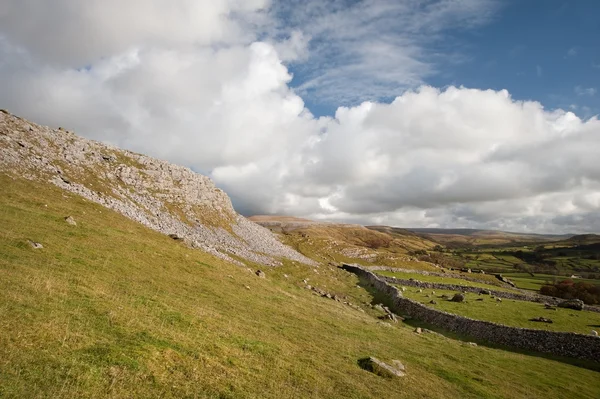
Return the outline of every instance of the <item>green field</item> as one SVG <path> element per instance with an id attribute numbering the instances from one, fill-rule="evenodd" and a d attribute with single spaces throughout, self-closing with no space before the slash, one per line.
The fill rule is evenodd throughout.
<path id="1" fill-rule="evenodd" d="M 369 305 L 375 299 L 358 285 L 356 276 L 326 265 L 317 268 L 288 263 L 277 269 L 265 269 L 267 278 L 262 280 L 249 271 L 187 247 L 107 209 L 49 185 L 0 176 L 0 364 L 0 398 L 151 398 L 379 398 L 384 397 L 427 398 L 494 398 L 498 397 L 561 398 L 600 398 L 598 364 L 511 352 L 495 348 L 465 346 L 462 342 L 431 335 L 417 335 L 409 325 L 383 326 Z M 399 359 L 407 366 L 407 378 L 396 380 L 382 378 L 361 369 L 356 362 L 366 356 L 379 356 L 382 360 Z M 308 278 L 310 283 L 362 306 L 364 311 L 318 296 L 303 287 L 302 280 Z M 42 242 L 44 249 L 32 249 L 27 240 Z M 72 227 L 63 220 L 69 214 L 79 223 Z"/>
<path id="2" fill-rule="evenodd" d="M 597 330 L 600 326 L 600 313 L 585 311 L 578 311 L 560 308 L 553 310 L 544 309 L 544 304 L 504 299 L 499 302 L 487 295 L 481 295 L 469 293 L 465 294 L 465 302 L 459 303 L 439 298 L 443 294 L 452 297 L 457 291 L 441 290 L 435 290 L 435 295 L 431 295 L 431 291 L 425 290 L 419 294 L 416 289 L 410 288 L 403 293 L 405 297 L 421 302 L 431 307 L 451 313 L 479 320 L 489 321 L 510 326 L 558 331 L 574 332 L 588 334 L 593 330 Z M 553 320 L 552 324 L 528 321 L 532 318 L 541 316 Z M 438 302 L 434 305 L 429 303 L 433 298 Z M 484 301 L 476 301 L 482 297 Z"/>
<path id="3" fill-rule="evenodd" d="M 380 275 L 402 279 L 408 279 L 412 278 L 418 281 L 435 283 L 452 284 L 473 287 L 478 287 L 484 289 L 501 291 L 514 292 L 515 290 L 491 284 L 487 284 L 482 282 L 473 282 L 473 281 L 456 278 L 434 276 L 428 275 L 423 275 L 416 273 L 409 273 L 386 271 L 376 271 L 375 273 Z M 497 279 L 493 278 L 493 281 L 498 281 Z"/>

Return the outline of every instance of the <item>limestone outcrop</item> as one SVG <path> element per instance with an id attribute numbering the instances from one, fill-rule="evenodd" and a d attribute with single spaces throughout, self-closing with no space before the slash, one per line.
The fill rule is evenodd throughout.
<path id="1" fill-rule="evenodd" d="M 63 189 L 109 208 L 152 229 L 171 236 L 176 236 L 190 245 L 232 262 L 242 264 L 238 259 L 247 260 L 266 265 L 279 265 L 281 257 L 308 264 L 315 263 L 279 241 L 273 233 L 236 213 L 228 196 L 207 177 L 200 175 L 185 167 L 83 138 L 61 128 L 56 129 L 35 124 L 4 111 L 0 111 L 0 172 L 33 180 L 47 181 Z"/>

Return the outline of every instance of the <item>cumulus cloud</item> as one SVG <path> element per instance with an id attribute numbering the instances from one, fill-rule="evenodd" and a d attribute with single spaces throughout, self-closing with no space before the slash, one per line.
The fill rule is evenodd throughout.
<path id="1" fill-rule="evenodd" d="M 338 9 L 335 1 L 326 13 L 317 2 L 309 2 L 298 21 L 315 14 L 314 27 L 290 22 L 287 31 L 281 27 L 282 3 L 270 5 L 265 1 L 214 1 L 144 2 L 132 1 L 119 9 L 114 1 L 56 1 L 52 10 L 41 1 L 4 1 L 0 7 L 0 107 L 42 123 L 74 129 L 79 134 L 180 163 L 210 176 L 230 194 L 238 210 L 246 214 L 275 213 L 352 222 L 415 226 L 482 227 L 524 231 L 600 231 L 600 167 L 596 153 L 600 145 L 600 121 L 596 118 L 583 120 L 571 112 L 544 109 L 541 103 L 514 101 L 508 92 L 452 87 L 441 90 L 421 84 L 420 44 L 411 37 L 427 28 L 434 36 L 450 23 L 483 23 L 475 15 L 479 2 L 432 2 L 422 12 L 427 23 L 414 21 L 391 43 L 384 40 L 365 53 L 363 47 L 351 48 L 356 38 L 346 21 L 386 21 L 383 14 L 398 12 L 399 2 L 361 2 L 358 9 Z M 340 107 L 332 117 L 314 118 L 301 98 L 306 89 L 292 90 L 289 63 L 304 63 L 320 69 L 323 44 L 314 45 L 327 31 L 342 37 L 334 43 L 345 53 L 358 57 L 357 74 L 343 67 L 338 81 L 333 67 L 308 77 L 311 83 L 332 93 L 350 77 L 363 75 L 368 69 L 362 57 L 367 53 L 377 64 L 383 55 L 397 48 L 417 75 L 399 85 L 417 86 L 388 101 L 367 101 Z M 354 87 L 340 87 L 340 98 L 353 91 L 359 99 L 361 82 Z M 380 78 L 383 83 L 403 80 L 387 74 L 385 67 Z M 13 23 L 31 11 L 31 24 Z M 371 33 L 372 25 L 359 25 L 358 32 Z M 379 97 L 380 93 L 364 93 L 364 98 Z M 455 14 L 461 7 L 468 17 Z M 406 37 L 406 47 L 398 39 Z M 415 7 L 410 1 L 401 6 Z"/>

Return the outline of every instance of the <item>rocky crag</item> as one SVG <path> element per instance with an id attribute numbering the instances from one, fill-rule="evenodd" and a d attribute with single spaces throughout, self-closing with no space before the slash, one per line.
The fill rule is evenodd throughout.
<path id="1" fill-rule="evenodd" d="M 184 241 L 190 245 L 227 260 L 241 265 L 246 260 L 266 265 L 279 265 L 281 257 L 308 264 L 315 263 L 279 241 L 271 232 L 236 213 L 228 196 L 207 177 L 197 174 L 187 168 L 83 138 L 61 128 L 55 129 L 35 124 L 1 110 L 0 115 L 0 172 L 16 177 L 47 181 L 63 189 L 114 210 L 152 229 Z"/>

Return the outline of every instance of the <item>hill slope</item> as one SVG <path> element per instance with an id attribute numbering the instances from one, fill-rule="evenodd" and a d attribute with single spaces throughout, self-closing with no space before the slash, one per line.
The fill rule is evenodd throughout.
<path id="1" fill-rule="evenodd" d="M 0 398 L 112 397 L 117 398 L 145 397 L 278 398 L 313 397 L 317 398 L 422 397 L 448 398 L 517 397 L 599 397 L 598 372 L 554 360 L 479 346 L 474 347 L 432 334 L 417 335 L 407 323 L 387 326 L 376 320 L 377 313 L 363 303 L 374 301 L 369 292 L 357 287 L 357 278 L 336 268 L 313 269 L 284 260 L 284 266 L 267 271 L 266 280 L 210 254 L 188 247 L 127 218 L 48 183 L 19 179 L 0 173 L 0 319 Z M 371 355 L 387 359 L 399 359 L 407 366 L 408 376 L 399 380 L 381 378 L 359 368 L 356 360 Z M 345 297 L 364 311 L 312 294 L 300 281 L 308 278 L 313 285 Z M 78 225 L 68 225 L 63 217 L 70 214 Z M 34 249 L 27 241 L 40 242 L 44 248 Z"/>
<path id="2" fill-rule="evenodd" d="M 280 264 L 278 258 L 285 257 L 309 264 L 313 262 L 282 244 L 269 232 L 236 213 L 228 196 L 214 185 L 210 179 L 195 173 L 188 169 L 146 156 L 122 150 L 79 137 L 67 131 L 40 126 L 2 111 L 0 115 L 0 171 L 37 180 L 48 181 L 65 190 L 75 193 L 120 213 L 157 231 L 184 239 L 190 245 L 228 260 L 240 263 L 240 258 L 268 265 Z"/>

